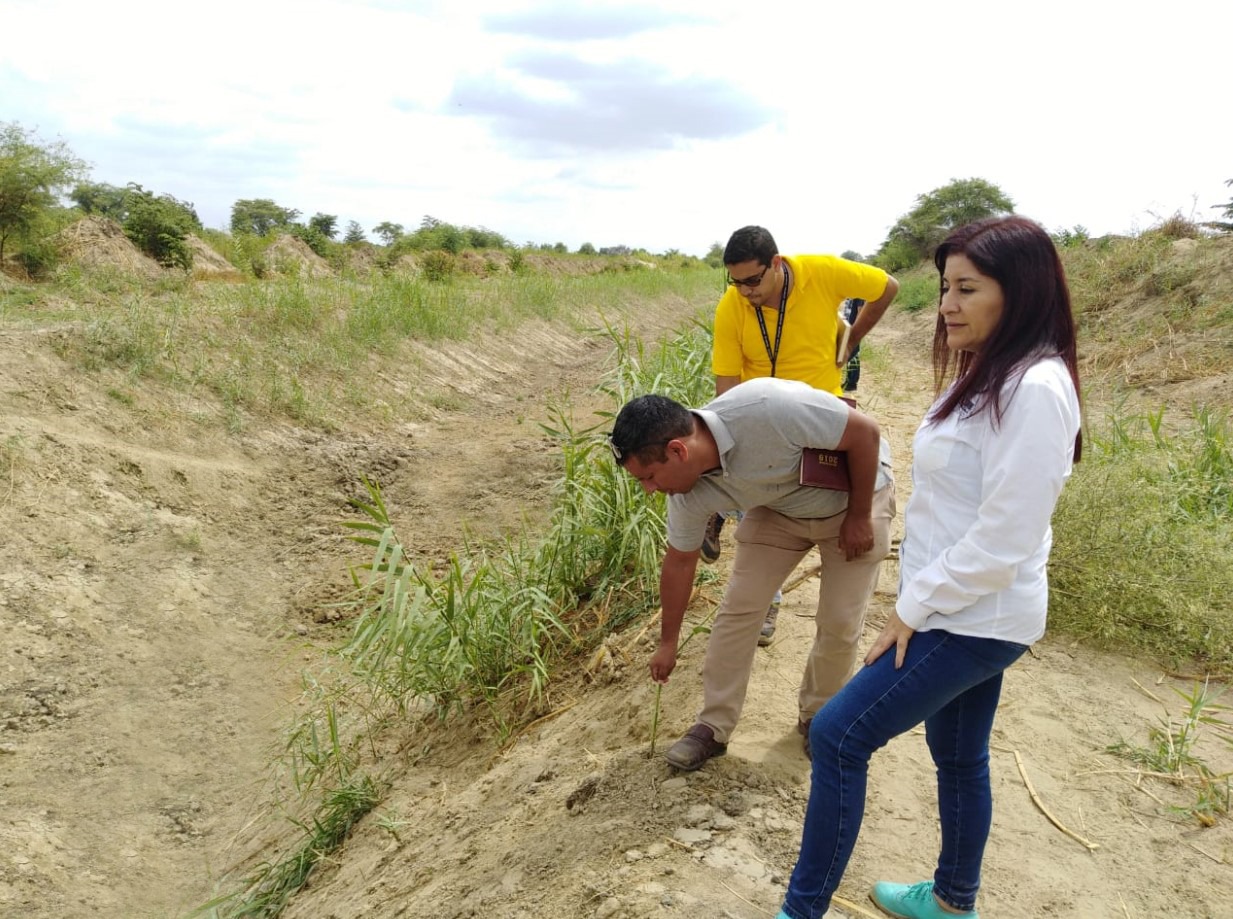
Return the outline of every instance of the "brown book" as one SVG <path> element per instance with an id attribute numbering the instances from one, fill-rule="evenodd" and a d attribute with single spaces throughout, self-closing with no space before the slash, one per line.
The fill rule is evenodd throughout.
<path id="1" fill-rule="evenodd" d="M 847 362 L 846 358 L 851 332 L 851 326 L 841 314 L 839 321 L 836 340 L 836 356 L 835 361 L 837 367 L 843 367 Z"/>
<path id="2" fill-rule="evenodd" d="M 847 455 L 845 451 L 828 450 L 815 448 L 803 448 L 800 472 L 800 484 L 804 486 L 818 487 L 843 491 L 850 491 L 850 482 Z"/>

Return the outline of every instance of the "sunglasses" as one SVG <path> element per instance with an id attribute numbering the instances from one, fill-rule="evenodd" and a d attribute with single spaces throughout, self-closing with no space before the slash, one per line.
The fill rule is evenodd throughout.
<path id="1" fill-rule="evenodd" d="M 766 273 L 770 270 L 770 266 L 766 266 L 759 274 L 743 279 L 735 279 L 729 276 L 727 282 L 729 286 L 743 287 L 752 289 L 760 285 Z"/>
<path id="2" fill-rule="evenodd" d="M 606 437 L 607 444 L 614 458 L 618 463 L 647 447 L 655 445 L 665 445 L 670 442 L 670 439 L 655 440 L 645 442 L 630 448 L 622 448 L 612 439 L 612 435 L 608 434 Z"/>

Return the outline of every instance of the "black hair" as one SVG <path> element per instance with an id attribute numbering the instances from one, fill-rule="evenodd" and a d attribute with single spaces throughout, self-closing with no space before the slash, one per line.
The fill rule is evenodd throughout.
<path id="1" fill-rule="evenodd" d="M 610 439 L 621 454 L 619 461 L 623 466 L 630 457 L 636 457 L 640 463 L 660 462 L 666 459 L 665 445 L 671 440 L 690 435 L 694 429 L 694 417 L 688 409 L 671 399 L 653 393 L 632 399 L 618 413 Z"/>
<path id="2" fill-rule="evenodd" d="M 774 256 L 778 254 L 778 249 L 774 240 L 769 231 L 761 227 L 751 225 L 739 229 L 732 234 L 723 253 L 723 261 L 725 265 L 734 265 L 753 260 L 763 266 L 769 266 Z"/>

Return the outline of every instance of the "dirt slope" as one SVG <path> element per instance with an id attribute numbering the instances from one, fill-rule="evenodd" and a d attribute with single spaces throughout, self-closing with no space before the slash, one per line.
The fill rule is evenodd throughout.
<path id="1" fill-rule="evenodd" d="M 614 663 L 594 684 L 582 674 L 560 697 L 559 714 L 499 753 L 465 735 L 445 734 L 407 762 L 381 815 L 394 833 L 371 820 L 349 845 L 337 868 L 324 872 L 294 903 L 287 917 L 502 917 L 506 919 L 569 919 L 573 917 L 774 916 L 794 860 L 808 789 L 808 769 L 795 732 L 795 689 L 808 643 L 819 584 L 811 577 L 788 595 L 777 642 L 759 655 L 747 707 L 727 755 L 696 774 L 682 776 L 648 753 L 654 690 L 644 675 L 652 640 L 634 633 L 614 645 Z M 1170 699 L 1169 683 L 1189 688 L 1149 665 L 1046 641 L 1010 671 L 995 739 L 994 779 L 997 808 L 981 907 L 984 917 L 1233 916 L 1233 832 L 1227 822 L 1206 830 L 1169 812 L 1160 802 L 1188 803 L 1166 786 L 1141 783 L 1125 762 L 1102 752 L 1123 737 L 1141 744 L 1164 708 L 1143 693 Z M 937 845 L 932 772 L 922 735 L 899 738 L 874 760 L 865 827 L 840 895 L 854 906 L 833 915 L 867 915 L 866 891 L 877 878 L 915 880 L 928 876 Z M 928 400 L 921 334 L 929 318 L 899 316 L 876 332 L 894 370 L 871 374 L 863 400 L 892 436 L 905 501 L 910 438 Z M 700 694 L 701 642 L 689 647 L 664 697 L 658 750 L 690 725 Z M 893 603 L 897 566 L 886 564 L 866 635 L 871 637 Z M 1040 799 L 1065 826 L 1098 848 L 1089 849 L 1048 822 L 1026 788 L 1019 762 Z M 702 618 L 718 599 L 718 588 L 705 592 L 694 614 Z M 1228 751 L 1205 747 L 1210 764 L 1231 767 Z"/>
<path id="2" fill-rule="evenodd" d="M 296 693 L 299 669 L 338 629 L 315 621 L 357 556 L 336 525 L 361 473 L 378 475 L 414 549 L 427 560 L 457 544 L 464 525 L 483 533 L 540 513 L 554 458 L 535 425 L 548 394 L 569 387 L 577 403 L 607 354 L 603 345 L 553 328 L 531 327 L 514 342 L 487 341 L 383 369 L 389 384 L 417 391 L 449 387 L 457 403 L 424 422 L 325 435 L 284 425 L 253 425 L 237 436 L 201 428 L 175 396 L 139 388 L 131 406 L 109 397 L 107 374 L 84 377 L 59 363 L 42 332 L 0 332 L 0 542 L 0 917 L 159 917 L 179 915 L 208 898 L 211 878 L 230 866 Z M 389 799 L 293 903 L 289 917 L 578 917 L 773 916 L 795 856 L 809 776 L 794 725 L 794 692 L 809 629 L 819 585 L 810 578 L 788 595 L 778 641 L 760 654 L 747 709 L 728 756 L 688 777 L 647 754 L 654 691 L 644 674 L 650 639 L 632 632 L 614 643 L 612 659 L 593 680 L 579 673 L 556 688 L 557 713 L 502 752 L 465 724 L 424 739 L 389 759 L 395 783 Z M 1169 700 L 1171 680 L 1151 666 L 1048 641 L 1009 673 L 994 765 L 997 806 L 982 905 L 984 916 L 1233 916 L 1233 834 L 1227 821 L 1204 831 L 1162 805 L 1186 800 L 1166 784 L 1143 782 L 1102 750 L 1123 736 L 1139 743 L 1164 709 L 1144 692 Z M 922 737 L 900 738 L 875 760 L 866 827 L 841 894 L 859 904 L 873 879 L 926 877 L 936 841 L 930 771 Z M 893 438 L 905 501 L 908 443 L 927 399 L 920 318 L 895 315 L 874 333 L 888 366 L 866 373 L 863 400 Z M 700 640 L 691 645 L 664 696 L 659 749 L 689 725 L 699 700 Z M 1040 798 L 1063 823 L 1100 847 L 1092 852 L 1050 825 L 1028 795 L 1012 751 L 1017 751 Z M 693 312 L 694 304 L 638 311 L 641 332 L 651 338 Z M 890 562 L 870 617 L 870 634 L 889 608 L 897 572 Z M 1211 766 L 1233 769 L 1228 750 L 1202 749 Z M 698 603 L 699 617 L 719 598 L 714 587 Z"/>
<path id="3" fill-rule="evenodd" d="M 452 395 L 450 411 L 428 411 L 431 421 L 325 435 L 284 424 L 253 424 L 235 436 L 196 423 L 190 400 L 102 372 L 88 376 L 64 365 L 52 350 L 56 331 L 0 330 L 0 917 L 172 916 L 209 898 L 212 877 L 229 867 L 230 843 L 262 800 L 267 771 L 299 690 L 301 668 L 316 658 L 315 645 L 339 639 L 322 606 L 339 595 L 357 555 L 339 526 L 364 474 L 382 481 L 417 557 L 427 563 L 458 546 L 465 525 L 482 537 L 515 527 L 543 510 L 556 460 L 536 424 L 545 400 L 562 391 L 588 392 L 609 355 L 602 342 L 534 323 L 514 338 L 406 355 L 389 369 L 391 385 Z M 642 315 L 657 335 L 693 314 L 689 304 L 664 303 Z M 120 390 L 136 394 L 122 403 L 108 393 Z"/>

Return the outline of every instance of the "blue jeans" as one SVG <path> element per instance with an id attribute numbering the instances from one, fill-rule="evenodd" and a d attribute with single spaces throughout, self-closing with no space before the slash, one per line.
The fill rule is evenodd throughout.
<path id="1" fill-rule="evenodd" d="M 937 769 L 941 848 L 934 880 L 936 895 L 959 910 L 974 910 L 984 850 L 991 822 L 992 799 L 989 776 L 988 743 L 1001 688 L 1003 671 L 1026 651 L 1026 646 L 994 639 L 967 637 L 936 630 L 916 633 L 910 640 L 902 669 L 894 669 L 894 647 L 859 672 L 814 717 L 811 724 L 812 779 L 799 858 L 790 880 L 783 909 L 793 919 L 818 919 L 825 914 L 847 866 L 863 819 L 868 765 L 873 753 L 894 738 L 924 721 L 928 746 Z"/>

